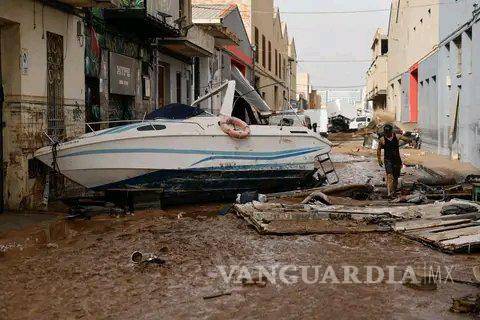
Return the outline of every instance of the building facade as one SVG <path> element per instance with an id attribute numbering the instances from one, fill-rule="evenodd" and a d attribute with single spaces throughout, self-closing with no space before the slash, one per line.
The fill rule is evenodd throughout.
<path id="1" fill-rule="evenodd" d="M 302 109 L 308 109 L 309 107 L 310 94 L 311 92 L 310 75 L 307 73 L 298 73 L 296 78 L 297 78 L 296 88 L 297 100 L 297 106 Z"/>
<path id="2" fill-rule="evenodd" d="M 215 37 L 215 45 L 214 52 L 211 57 L 198 61 L 201 68 L 199 73 L 201 81 L 198 85 L 202 88 L 204 94 L 206 89 L 212 89 L 216 88 L 226 81 L 232 80 L 232 73 L 234 68 L 238 69 L 245 78 L 251 83 L 253 83 L 254 75 L 254 61 L 253 63 L 254 52 L 252 48 L 238 7 L 234 4 L 219 4 L 197 3 L 193 5 L 193 20 L 194 24 L 207 30 Z M 202 103 L 200 107 L 214 114 L 218 114 L 220 110 L 223 99 L 222 92 L 218 95 Z"/>
<path id="3" fill-rule="evenodd" d="M 459 2 L 442 4 L 439 9 L 440 21 L 438 50 L 419 64 L 419 100 L 422 107 L 419 116 L 419 124 L 424 142 L 424 146 L 443 155 L 448 155 L 453 159 L 457 159 L 480 167 L 480 130 L 479 92 L 480 86 L 480 65 L 476 58 L 480 52 L 480 33 L 478 1 L 463 1 Z"/>
<path id="4" fill-rule="evenodd" d="M 387 90 L 387 70 L 388 48 L 388 37 L 382 29 L 378 29 L 375 34 L 371 48 L 372 54 L 372 62 L 366 74 L 366 97 L 367 101 L 371 101 L 374 110 L 386 110 Z"/>
<path id="5" fill-rule="evenodd" d="M 387 97 L 387 111 L 393 114 L 397 122 L 409 123 L 415 126 L 418 121 L 418 94 L 419 78 L 418 64 L 434 52 L 439 42 L 439 4 L 428 0 L 417 0 L 411 1 L 393 0 L 391 7 L 388 35 L 388 43 L 389 49 L 387 67 L 388 82 Z"/>
<path id="6" fill-rule="evenodd" d="M 480 115 L 478 103 L 480 96 L 480 65 L 476 58 L 480 52 L 480 27 L 478 23 L 480 16 L 478 0 L 468 0 L 433 4 L 420 1 L 407 2 L 393 1 L 390 20 L 389 39 L 388 72 L 389 85 L 387 99 L 387 108 L 395 112 L 397 122 L 413 124 L 421 131 L 422 147 L 450 157 L 480 167 Z"/>
<path id="7" fill-rule="evenodd" d="M 48 143 L 47 134 L 54 139 L 70 138 L 84 132 L 85 104 L 85 88 L 84 65 L 85 39 L 83 35 L 84 23 L 79 10 L 68 5 L 68 1 L 48 2 L 25 0 L 5 0 L 0 2 L 0 83 L 4 94 L 0 101 L 4 126 L 2 126 L 2 203 L 9 209 L 29 209 L 43 201 L 44 191 L 48 183 L 40 173 L 38 164 L 32 159 L 34 151 Z M 98 3 L 94 0 L 89 5 Z"/>
<path id="8" fill-rule="evenodd" d="M 279 11 L 274 6 L 273 0 L 193 0 L 193 4 L 220 4 L 233 3 L 237 4 L 240 12 L 248 35 L 252 45 L 255 50 L 254 63 L 254 71 L 255 75 L 254 82 L 256 88 L 271 109 L 279 111 L 289 108 L 290 102 L 296 95 L 296 87 L 294 84 L 297 72 L 296 67 L 296 55 L 295 42 L 289 38 L 288 29 L 286 24 L 282 23 Z"/>
<path id="9" fill-rule="evenodd" d="M 0 101 L 2 105 L 2 119 L 5 125 L 2 131 L 2 175 L 3 199 L 0 203 L 5 204 L 7 209 L 43 209 L 49 199 L 80 194 L 85 190 L 55 174 L 32 158 L 34 152 L 43 146 L 76 137 L 88 131 L 119 125 L 133 119 L 141 119 L 149 112 L 170 103 L 191 103 L 199 90 L 195 85 L 195 60 L 213 56 L 215 37 L 204 30 L 192 25 L 190 0 L 168 1 L 90 0 L 60 1 L 7 0 L 0 2 Z"/>

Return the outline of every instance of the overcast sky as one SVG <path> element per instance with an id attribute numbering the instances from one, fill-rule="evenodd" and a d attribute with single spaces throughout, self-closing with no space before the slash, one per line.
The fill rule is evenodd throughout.
<path id="1" fill-rule="evenodd" d="M 280 11 L 286 11 L 281 16 L 282 20 L 288 22 L 289 34 L 295 38 L 299 60 L 317 59 L 336 60 L 362 60 L 371 58 L 370 48 L 375 30 L 379 27 L 387 29 L 389 12 L 376 12 L 348 14 L 317 14 L 313 15 L 295 14 L 290 14 L 286 12 L 339 11 L 366 10 L 390 8 L 390 0 L 275 0 L 276 5 L 280 7 Z M 311 76 L 311 81 L 314 86 L 351 86 L 365 83 L 365 73 L 368 68 L 369 63 L 300 63 L 298 72 L 309 72 Z"/>

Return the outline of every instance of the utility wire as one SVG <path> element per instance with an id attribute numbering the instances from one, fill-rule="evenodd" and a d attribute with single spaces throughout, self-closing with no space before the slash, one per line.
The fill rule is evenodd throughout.
<path id="1" fill-rule="evenodd" d="M 321 59 L 315 60 L 317 59 L 301 59 L 296 62 L 303 63 L 368 63 L 372 61 L 373 60 L 337 60 Z"/>
<path id="2" fill-rule="evenodd" d="M 364 9 L 350 10 L 328 11 L 280 11 L 280 14 L 303 15 L 314 15 L 337 14 L 360 14 L 365 13 L 388 12 L 392 9 L 389 8 L 378 8 L 374 9 Z M 407 5 L 404 9 L 416 8 L 429 7 L 437 5 L 443 5 L 454 4 L 458 3 L 458 0 L 457 1 L 441 2 L 436 2 L 428 4 L 418 5 Z M 199 8 L 220 11 L 226 10 L 223 8 L 206 5 L 197 4 L 192 7 Z M 238 10 L 241 12 L 249 13 L 251 12 L 255 13 L 276 14 L 276 11 L 269 11 L 247 10 Z"/>

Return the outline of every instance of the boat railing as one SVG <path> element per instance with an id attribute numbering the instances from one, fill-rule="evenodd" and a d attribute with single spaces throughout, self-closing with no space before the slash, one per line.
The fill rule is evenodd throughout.
<path id="1" fill-rule="evenodd" d="M 103 125 L 121 124 L 125 125 L 130 124 L 134 124 L 138 123 L 139 124 L 144 123 L 152 126 L 153 131 L 158 131 L 154 124 L 165 123 L 179 123 L 190 124 L 198 126 L 200 129 L 205 130 L 205 128 L 200 124 L 196 122 L 192 121 L 179 120 L 171 119 L 153 119 L 149 120 L 143 119 L 141 120 L 114 120 L 108 121 L 86 122 L 82 124 L 87 127 L 90 131 L 85 133 L 86 134 L 98 135 L 98 132 L 106 129 L 105 127 L 96 129 L 94 127 L 98 125 L 102 126 Z M 54 137 L 49 135 L 46 130 L 42 132 L 52 144 L 63 141 L 59 141 Z"/>

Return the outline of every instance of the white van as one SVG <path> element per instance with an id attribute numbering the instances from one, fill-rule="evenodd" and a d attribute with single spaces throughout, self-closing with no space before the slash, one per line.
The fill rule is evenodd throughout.
<path id="1" fill-rule="evenodd" d="M 350 122 L 349 127 L 350 130 L 358 130 L 366 127 L 371 121 L 371 117 L 369 116 L 360 116 L 355 118 Z"/>
<path id="2" fill-rule="evenodd" d="M 304 111 L 304 114 L 310 117 L 312 126 L 312 130 L 322 135 L 327 135 L 328 131 L 328 113 L 327 109 L 310 109 Z"/>

